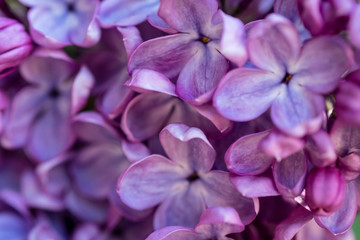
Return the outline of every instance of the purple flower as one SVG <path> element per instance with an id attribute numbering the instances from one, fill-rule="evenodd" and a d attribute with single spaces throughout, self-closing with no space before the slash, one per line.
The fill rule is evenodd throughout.
<path id="1" fill-rule="evenodd" d="M 195 226 L 202 212 L 206 207 L 217 206 L 229 206 L 235 208 L 239 213 L 241 219 L 244 224 L 248 224 L 252 221 L 256 214 L 257 203 L 256 199 L 245 198 L 238 193 L 229 181 L 229 175 L 227 172 L 211 170 L 215 160 L 215 152 L 203 133 L 198 128 L 190 128 L 185 125 L 179 124 L 169 124 L 160 134 L 160 140 L 163 147 L 170 159 L 164 157 L 159 155 L 152 155 L 131 165 L 119 179 L 117 191 L 122 201 L 131 207 L 138 210 L 142 210 L 154 207 L 160 205 L 155 212 L 154 221 L 155 230 L 167 226 L 182 226 L 191 227 Z"/>
<path id="2" fill-rule="evenodd" d="M 85 104 L 91 88 L 93 84 L 93 77 L 87 68 L 78 66 L 62 52 L 41 49 L 36 52 L 23 63 L 20 68 L 21 73 L 24 78 L 30 85 L 20 90 L 15 97 L 12 103 L 7 121 L 7 125 L 2 138 L 2 144 L 8 148 L 13 148 L 24 147 L 26 152 L 32 157 L 39 161 L 44 161 L 54 157 L 63 152 L 70 147 L 73 142 L 74 138 L 71 126 L 71 121 L 72 115 L 81 109 Z"/>
<path id="3" fill-rule="evenodd" d="M 244 63 L 246 59 L 246 54 L 243 43 L 243 26 L 240 21 L 227 16 L 219 11 L 216 0 L 203 0 L 199 1 L 183 0 L 165 0 L 160 3 L 159 16 L 171 27 L 165 30 L 175 34 L 150 40 L 143 43 L 135 50 L 130 59 L 128 65 L 129 73 L 132 74 L 135 69 L 148 69 L 157 71 L 163 74 L 170 79 L 177 77 L 176 88 L 177 94 L 184 100 L 197 105 L 202 104 L 210 100 L 216 86 L 221 78 L 226 72 L 228 68 L 228 62 L 222 54 L 222 50 L 229 53 L 234 61 L 240 65 Z M 234 50 L 242 52 L 234 57 Z M 221 48 L 221 44 L 226 46 Z M 224 33 L 224 39 L 221 38 Z"/>
<path id="4" fill-rule="evenodd" d="M 178 226 L 174 226 L 166 227 L 162 229 L 156 231 L 149 236 L 146 240 L 169 240 L 173 239 L 182 240 L 196 240 L 219 239 L 234 239 L 225 236 L 232 233 L 237 233 L 243 231 L 245 227 L 241 221 L 235 209 L 228 207 L 212 207 L 203 211 L 198 224 L 192 229 L 184 227 Z"/>
<path id="5" fill-rule="evenodd" d="M 23 25 L 12 19 L 4 17 L 0 17 L 0 37 L 1 41 L 0 46 L 0 78 L 5 76 L 14 70 L 17 66 L 23 62 L 30 53 L 32 49 L 32 43 L 31 39 L 26 32 Z"/>
<path id="6" fill-rule="evenodd" d="M 100 37 L 100 29 L 95 18 L 99 4 L 98 0 L 26 0 L 21 0 L 20 2 L 31 8 L 28 13 L 28 18 L 30 25 L 30 31 L 34 41 L 41 45 L 48 47 L 57 48 L 63 47 L 69 45 L 77 45 L 85 47 L 91 46 L 97 43 Z"/>
<path id="7" fill-rule="evenodd" d="M 299 35 L 295 27 L 286 19 L 279 15 L 272 14 L 264 20 L 254 24 L 249 33 L 248 42 L 249 59 L 257 68 L 239 68 L 228 73 L 222 80 L 214 96 L 214 105 L 220 113 L 231 120 L 242 121 L 251 120 L 262 114 L 271 106 L 271 118 L 276 127 L 290 135 L 299 136 L 316 132 L 320 127 L 322 122 L 324 109 L 324 98 L 320 95 L 330 92 L 335 89 L 341 76 L 350 67 L 345 46 L 340 39 L 328 37 L 322 37 L 311 39 L 301 48 Z"/>

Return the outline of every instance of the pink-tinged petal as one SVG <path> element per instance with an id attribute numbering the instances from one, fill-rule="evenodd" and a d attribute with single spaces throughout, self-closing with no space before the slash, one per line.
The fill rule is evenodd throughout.
<path id="1" fill-rule="evenodd" d="M 302 1 L 298 1 L 299 5 L 298 3 L 301 18 L 305 20 L 305 25 L 308 30 L 314 35 L 319 35 L 323 29 L 324 27 L 324 20 L 322 15 L 320 6 L 321 2 L 321 0 L 304 0 Z"/>
<path id="2" fill-rule="evenodd" d="M 188 61 L 182 70 L 178 78 L 176 85 L 177 88 L 176 91 L 178 93 L 179 97 L 196 105 L 200 105 L 210 100 L 214 91 L 220 80 L 224 76 L 228 69 L 228 62 L 220 52 L 214 47 L 210 46 L 211 42 L 207 45 L 199 45 L 198 50 L 194 56 Z"/>
<path id="3" fill-rule="evenodd" d="M 126 86 L 135 91 L 145 93 L 150 91 L 151 92 L 158 92 L 174 96 L 176 96 L 175 90 L 175 86 L 167 77 L 160 73 L 152 70 L 144 69 L 140 69 L 138 70 L 134 70 L 133 75 L 132 73 L 132 78 L 125 83 L 125 87 Z"/>
<path id="4" fill-rule="evenodd" d="M 247 59 L 246 40 L 244 24 L 238 19 L 221 12 L 222 18 L 223 18 L 224 26 L 222 36 L 220 43 L 220 50 L 223 55 L 228 59 L 233 62 L 240 68 L 245 63 Z"/>
<path id="5" fill-rule="evenodd" d="M 228 172 L 214 170 L 201 177 L 201 181 L 204 189 L 203 197 L 208 207 L 215 206 L 225 206 L 234 208 L 238 213 L 243 224 L 246 225 L 250 224 L 254 220 L 256 216 L 259 211 L 259 203 L 257 198 L 247 198 L 241 195 L 232 184 L 230 181 L 229 174 Z"/>
<path id="6" fill-rule="evenodd" d="M 360 49 L 360 38 L 359 34 L 360 28 L 360 20 L 359 22 L 360 16 L 360 4 L 357 4 L 353 10 L 350 16 L 349 25 L 348 24 L 349 32 L 349 38 L 351 42 L 356 48 Z"/>
<path id="7" fill-rule="evenodd" d="M 169 26 L 176 30 L 180 32 L 201 32 L 204 28 L 206 26 L 211 24 L 211 19 L 217 10 L 218 6 L 217 1 L 213 0 L 199 0 L 195 2 L 191 0 L 162 0 L 160 6 L 158 14 Z"/>
<path id="8" fill-rule="evenodd" d="M 292 85 L 290 81 L 290 85 L 282 84 L 280 93 L 273 103 L 271 109 L 271 118 L 276 127 L 288 134 L 298 137 L 301 137 L 307 134 L 311 134 L 316 132 L 320 129 L 323 119 L 323 113 L 325 106 L 323 97 L 304 88 L 298 85 Z"/>
<path id="9" fill-rule="evenodd" d="M 3 202 L 14 209 L 24 217 L 24 218 L 29 219 L 31 218 L 31 214 L 28 208 L 28 206 L 24 198 L 21 193 L 16 192 L 8 189 L 3 189 L 5 190 L 1 190 L 0 194 L 0 198 L 2 202 Z"/>
<path id="10" fill-rule="evenodd" d="M 263 174 L 258 176 L 240 176 L 233 174 L 230 175 L 230 179 L 232 183 L 241 194 L 245 197 L 251 198 L 260 197 L 275 196 L 279 195 L 279 193 L 275 185 L 272 175 L 267 174 Z"/>
<path id="11" fill-rule="evenodd" d="M 101 3 L 99 14 L 99 18 L 101 22 L 104 27 L 110 27 L 115 25 L 122 26 L 133 26 L 145 21 L 148 15 L 155 13 L 158 11 L 160 0 L 152 0 L 148 1 L 136 0 L 106 0 Z"/>
<path id="12" fill-rule="evenodd" d="M 351 182 L 347 184 L 345 196 L 342 204 L 340 208 L 329 216 L 325 217 L 315 217 L 316 222 L 321 226 L 327 229 L 334 234 L 342 234 L 350 229 L 356 217 L 357 209 L 358 198 L 356 194 L 357 189 L 355 185 Z"/>
<path id="13" fill-rule="evenodd" d="M 189 171 L 191 176 L 193 170 L 199 174 L 210 171 L 214 163 L 216 153 L 212 146 L 209 142 L 205 135 L 200 129 L 196 128 L 189 127 L 184 124 L 178 124 L 174 123 L 167 126 L 162 130 L 159 136 L 161 144 L 169 158 L 171 159 L 184 168 L 184 171 Z"/>
<path id="14" fill-rule="evenodd" d="M 54 48 L 59 49 L 64 47 L 68 45 L 68 43 L 66 43 L 60 42 L 52 38 L 48 37 L 37 30 L 31 25 L 30 24 L 29 28 L 31 36 L 34 42 L 35 42 L 41 46 L 49 48 Z"/>
<path id="15" fill-rule="evenodd" d="M 22 218 L 15 214 L 11 212 L 2 211 L 0 214 L 0 239 L 26 239 L 28 231 L 29 231 L 29 227 L 25 221 Z"/>
<path id="16" fill-rule="evenodd" d="M 54 211 L 59 211 L 63 210 L 65 206 L 63 200 L 59 198 L 55 197 L 44 191 L 39 181 L 36 177 L 31 171 L 28 171 L 23 174 L 21 181 L 21 191 L 26 201 L 29 206 L 41 209 L 49 210 Z"/>
<path id="17" fill-rule="evenodd" d="M 236 174 L 241 175 L 257 175 L 262 173 L 266 171 L 274 161 L 274 158 L 267 155 L 261 152 L 258 147 L 259 142 L 270 133 L 267 130 L 266 132 L 262 132 L 248 135 L 241 138 L 234 142 L 227 151 L 225 155 L 225 161 L 227 166 L 230 171 Z"/>
<path id="18" fill-rule="evenodd" d="M 196 111 L 211 121 L 221 133 L 222 133 L 226 132 L 232 128 L 233 124 L 231 121 L 226 118 L 225 118 L 219 114 L 213 106 L 204 104 L 206 105 L 203 105 L 195 107 Z"/>
<path id="19" fill-rule="evenodd" d="M 166 226 L 175 226 L 194 227 L 198 222 L 202 213 L 206 206 L 205 202 L 203 200 L 203 188 L 199 182 L 195 182 L 190 184 L 186 182 L 183 187 L 179 189 L 171 194 L 167 193 L 167 198 L 161 204 L 156 211 L 154 217 L 154 228 L 158 229 L 162 228 Z"/>
<path id="20" fill-rule="evenodd" d="M 26 60 L 24 62 L 20 67 L 20 71 L 22 76 L 30 83 L 42 85 L 46 86 L 50 86 L 57 83 L 68 79 L 77 69 L 76 64 L 70 59 L 62 55 L 64 54 L 54 50 L 46 51 L 47 50 L 41 51 L 41 50 L 36 52 Z"/>
<path id="21" fill-rule="evenodd" d="M 162 202 L 168 197 L 169 193 L 179 188 L 182 188 L 188 184 L 183 180 L 187 177 L 182 168 L 171 161 L 159 155 L 152 155 L 131 165 L 118 180 L 117 192 L 124 203 L 137 210 L 143 210 L 157 205 Z"/>
<path id="22" fill-rule="evenodd" d="M 306 150 L 313 165 L 317 167 L 323 167 L 328 166 L 335 163 L 338 157 L 336 153 L 332 142 L 329 135 L 328 135 L 325 131 L 321 130 L 311 135 L 306 138 Z"/>
<path id="23" fill-rule="evenodd" d="M 258 67 L 281 75 L 285 75 L 285 72 L 293 73 L 292 68 L 296 61 L 299 55 L 301 43 L 300 42 L 300 38 L 297 30 L 293 24 L 289 20 L 282 16 L 277 14 L 271 14 L 263 21 L 257 23 L 250 29 L 248 39 L 248 47 L 249 57 L 252 63 Z"/>
<path id="24" fill-rule="evenodd" d="M 117 132 L 99 113 L 91 111 L 83 112 L 77 115 L 73 119 L 73 128 L 77 136 L 81 139 L 85 141 L 94 143 L 97 142 L 101 143 L 106 142 L 119 142 L 121 138 Z"/>
<path id="25" fill-rule="evenodd" d="M 105 222 L 107 217 L 108 211 L 108 203 L 105 201 L 97 201 L 83 196 L 74 190 L 69 191 L 65 197 L 65 204 L 67 209 L 73 214 L 84 221 L 88 221 L 97 223 L 101 223 Z"/>
<path id="26" fill-rule="evenodd" d="M 310 221 L 313 217 L 312 213 L 301 206 L 298 206 L 290 215 L 290 216 L 283 221 L 276 227 L 275 232 L 274 240 L 292 240 L 295 235 L 306 223 Z"/>
<path id="27" fill-rule="evenodd" d="M 150 151 L 146 145 L 142 143 L 133 143 L 125 140 L 123 141 L 122 142 L 122 148 L 125 155 L 127 159 L 131 162 L 135 162 L 140 160 L 150 155 Z"/>
<path id="28" fill-rule="evenodd" d="M 239 121 L 246 121 L 254 119 L 266 111 L 274 100 L 279 95 L 281 78 L 278 76 L 270 72 L 258 69 L 241 68 L 229 72 L 222 80 L 214 95 L 213 99 L 215 108 L 224 116 L 232 120 Z"/>
<path id="29" fill-rule="evenodd" d="M 319 37 L 313 39 L 306 43 L 301 52 L 301 54 L 294 68 L 294 75 L 290 81 L 292 81 L 310 90 L 320 94 L 325 94 L 334 90 L 338 84 L 341 77 L 350 66 L 350 61 L 347 52 L 347 46 L 340 39 L 329 37 Z"/>
<path id="30" fill-rule="evenodd" d="M 143 41 L 139 31 L 136 27 L 118 27 L 117 29 L 122 35 L 125 48 L 128 58 L 129 58 L 134 51 Z"/>
<path id="31" fill-rule="evenodd" d="M 204 238 L 208 237 L 209 238 L 213 237 L 217 237 L 221 238 L 228 234 L 234 233 L 241 232 L 246 228 L 241 221 L 237 212 L 234 208 L 228 207 L 211 207 L 203 211 L 198 224 L 194 229 L 197 233 L 201 233 Z"/>
<path id="32" fill-rule="evenodd" d="M 307 159 L 303 151 L 300 151 L 284 159 L 279 162 L 275 162 L 273 169 L 273 172 L 275 183 L 281 195 L 285 196 L 283 197 L 293 198 L 299 195 L 303 191 L 305 184 L 306 176 L 308 168 L 307 163 Z"/>
<path id="33" fill-rule="evenodd" d="M 279 161 L 301 150 L 302 150 L 305 145 L 305 141 L 303 139 L 290 136 L 283 133 L 277 130 L 273 130 L 259 143 L 259 147 L 261 151 L 275 158 Z"/>
<path id="34" fill-rule="evenodd" d="M 12 50 L 7 51 L 7 52 L 0 55 L 0 77 L 2 78 L 8 75 L 15 70 L 18 65 L 22 63 L 25 58 L 29 55 L 32 49 L 32 45 L 27 45 L 29 46 L 24 46 L 16 48 Z"/>
<path id="35" fill-rule="evenodd" d="M 129 60 L 128 66 L 128 70 L 130 74 L 136 69 L 148 69 L 160 72 L 170 79 L 178 75 L 188 61 L 194 54 L 198 50 L 197 47 L 199 43 L 193 42 L 193 37 L 188 34 L 176 34 L 173 35 L 161 37 L 147 41 L 139 45 L 139 47 L 134 51 Z"/>
<path id="36" fill-rule="evenodd" d="M 8 119 L 6 123 L 6 127 L 3 134 L 2 139 L 2 143 L 4 147 L 11 148 L 16 148 L 24 145 L 28 139 L 28 134 L 32 123 L 41 110 L 42 104 L 46 99 L 45 95 L 41 89 L 31 88 L 25 88 L 18 93 L 13 100 Z"/>
<path id="37" fill-rule="evenodd" d="M 92 88 L 95 82 L 94 76 L 92 74 L 86 66 L 82 66 L 79 71 L 77 75 L 75 77 L 72 89 L 72 114 L 74 114 L 81 110 L 85 105 L 90 94 Z"/>
<path id="38" fill-rule="evenodd" d="M 159 93 L 155 94 L 145 94 L 139 95 L 132 100 L 128 105 L 123 114 L 121 122 L 121 127 L 127 136 L 129 140 L 134 141 L 141 141 L 149 138 L 153 136 L 159 132 L 164 126 L 167 122 L 175 108 L 176 99 L 170 96 Z"/>
<path id="39" fill-rule="evenodd" d="M 26 147 L 26 152 L 31 156 L 40 161 L 45 161 L 50 159 L 54 157 L 68 149 L 72 144 L 74 140 L 74 135 L 71 127 L 70 112 L 70 104 L 66 96 L 61 98 L 63 99 L 59 99 L 55 102 L 49 102 L 49 110 L 43 114 L 45 115 L 40 116 L 34 124 L 29 134 L 29 141 Z"/>
<path id="40" fill-rule="evenodd" d="M 99 237 L 100 233 L 100 230 L 98 225 L 91 223 L 84 223 L 79 226 L 77 226 L 73 233 L 72 240 L 84 240 L 93 239 L 97 239 L 96 237 Z M 102 240 L 103 239 L 98 239 L 100 240 Z"/>
<path id="41" fill-rule="evenodd" d="M 360 132 L 358 128 L 354 126 L 348 125 L 345 123 L 341 121 L 335 121 L 332 127 L 330 132 L 330 136 L 331 140 L 334 145 L 336 151 L 339 156 L 342 157 L 348 154 L 356 149 L 360 149 Z"/>
<path id="42" fill-rule="evenodd" d="M 106 143 L 101 144 L 91 145 L 88 147 L 83 149 L 76 157 L 71 165 L 71 171 L 75 185 L 80 192 L 89 197 L 99 199 L 103 199 L 107 197 L 115 184 L 117 179 L 130 164 L 123 153 L 122 150 L 118 144 Z"/>
<path id="43" fill-rule="evenodd" d="M 203 239 L 199 234 L 195 233 L 192 229 L 178 226 L 170 226 L 161 229 L 154 232 L 145 239 L 146 240 L 177 240 L 181 239 L 192 240 L 201 240 Z"/>
<path id="44" fill-rule="evenodd" d="M 100 41 L 101 35 L 101 29 L 96 20 L 94 18 L 90 23 L 87 29 L 87 30 L 84 40 L 82 35 L 79 40 L 73 40 L 75 45 L 86 48 L 91 47 L 95 45 Z"/>
<path id="45" fill-rule="evenodd" d="M 64 240 L 64 238 L 59 235 L 59 234 L 51 224 L 51 223 L 44 220 L 40 221 L 31 229 L 31 230 L 28 235 L 27 240 L 45 240 L 49 239 L 54 240 Z"/>

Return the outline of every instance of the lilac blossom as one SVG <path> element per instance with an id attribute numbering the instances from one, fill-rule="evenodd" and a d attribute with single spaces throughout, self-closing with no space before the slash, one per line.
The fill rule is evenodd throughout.
<path id="1" fill-rule="evenodd" d="M 136 69 L 146 69 L 158 71 L 171 79 L 177 77 L 176 84 L 176 91 L 180 98 L 197 105 L 207 102 L 211 99 L 212 94 L 220 79 L 226 72 L 228 68 L 228 62 L 222 54 L 220 43 L 222 39 L 222 34 L 226 32 L 224 41 L 233 45 L 225 45 L 224 50 L 231 53 L 231 49 L 241 49 L 243 53 L 233 57 L 236 62 L 241 65 L 246 61 L 246 53 L 244 50 L 243 39 L 240 38 L 236 39 L 233 35 L 242 37 L 243 27 L 241 22 L 223 14 L 217 8 L 217 2 L 214 0 L 202 0 L 198 2 L 186 0 L 165 0 L 160 3 L 159 16 L 170 26 L 164 30 L 175 34 L 150 40 L 143 43 L 135 50 L 129 60 L 128 67 L 130 75 Z M 237 31 L 231 31 L 235 28 Z"/>
<path id="2" fill-rule="evenodd" d="M 160 134 L 160 141 L 170 159 L 159 155 L 151 155 L 131 165 L 119 179 L 117 192 L 124 203 L 137 210 L 142 210 L 154 207 L 160 204 L 155 213 L 154 220 L 154 227 L 157 229 L 167 226 L 180 226 L 191 227 L 195 226 L 203 210 L 208 207 L 215 206 L 227 206 L 235 208 L 239 213 L 241 220 L 244 224 L 250 223 L 256 215 L 257 209 L 257 200 L 243 197 L 239 194 L 231 184 L 228 178 L 228 173 L 223 171 L 211 170 L 215 160 L 215 152 L 203 133 L 198 128 L 190 128 L 182 124 L 169 124 Z"/>
<path id="3" fill-rule="evenodd" d="M 302 48 L 299 35 L 295 27 L 287 19 L 275 14 L 269 16 L 263 21 L 256 23 L 250 30 L 248 40 L 248 48 L 250 61 L 258 68 L 240 68 L 229 72 L 222 80 L 214 96 L 214 105 L 220 113 L 231 120 L 244 121 L 254 119 L 271 107 L 271 118 L 276 127 L 289 134 L 302 137 L 306 134 L 315 132 L 320 128 L 323 118 L 324 106 L 324 98 L 320 95 L 328 93 L 335 89 L 341 76 L 350 67 L 345 45 L 339 39 L 328 37 L 322 37 L 311 39 Z"/>
<path id="4" fill-rule="evenodd" d="M 54 48 L 58 48 L 70 45 L 77 45 L 85 47 L 91 46 L 97 43 L 100 37 L 100 29 L 96 21 L 96 14 L 98 10 L 99 4 L 98 0 L 33 0 L 21 0 L 20 2 L 31 8 L 28 13 L 28 18 L 30 25 L 30 31 L 34 41 L 43 46 Z"/>

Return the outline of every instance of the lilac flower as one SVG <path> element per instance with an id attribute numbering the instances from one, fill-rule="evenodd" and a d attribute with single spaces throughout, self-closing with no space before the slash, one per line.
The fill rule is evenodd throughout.
<path id="1" fill-rule="evenodd" d="M 161 229 L 156 231 L 149 236 L 146 240 L 169 240 L 173 239 L 184 240 L 197 240 L 218 239 L 220 240 L 225 239 L 229 240 L 234 238 L 225 237 L 228 234 L 235 233 L 243 231 L 245 227 L 241 221 L 235 209 L 228 207 L 212 207 L 205 210 L 200 217 L 200 221 L 193 229 L 177 226 L 172 226 Z"/>
<path id="2" fill-rule="evenodd" d="M 160 204 L 155 213 L 154 220 L 154 227 L 157 229 L 167 226 L 180 226 L 191 227 L 195 226 L 203 210 L 208 207 L 215 206 L 229 206 L 235 208 L 239 213 L 241 220 L 244 224 L 250 223 L 256 214 L 257 203 L 256 199 L 245 198 L 236 192 L 229 180 L 228 172 L 218 171 L 211 171 L 215 158 L 215 152 L 203 133 L 198 128 L 190 128 L 181 124 L 169 124 L 160 134 L 160 141 L 170 159 L 164 157 L 159 155 L 151 155 L 131 165 L 119 179 L 117 192 L 124 203 L 137 210 L 142 210 L 154 207 Z"/>
<path id="3" fill-rule="evenodd" d="M 288 134 L 301 137 L 307 134 L 316 132 L 321 126 L 324 108 L 324 100 L 321 94 L 328 93 L 335 89 L 341 76 L 350 67 L 345 46 L 340 39 L 328 37 L 321 37 L 310 40 L 301 48 L 298 32 L 288 20 L 278 15 L 272 14 L 263 21 L 256 23 L 250 30 L 248 40 L 248 48 L 250 61 L 258 68 L 239 68 L 228 73 L 222 80 L 214 96 L 214 105 L 220 113 L 231 120 L 242 121 L 251 120 L 262 114 L 271 106 L 271 118 L 276 127 Z"/>
<path id="4" fill-rule="evenodd" d="M 28 18 L 30 25 L 30 31 L 34 41 L 41 45 L 48 47 L 57 48 L 63 47 L 69 45 L 77 45 L 85 47 L 88 47 L 96 44 L 100 37 L 100 29 L 95 18 L 99 4 L 98 0 L 27 0 L 20 0 L 21 3 L 31 8 L 28 13 Z"/>
<path id="5" fill-rule="evenodd" d="M 17 22 L 16 20 L 4 17 L 0 17 L 0 37 L 1 41 L 0 48 L 0 78 L 5 76 L 14 70 L 17 66 L 23 62 L 30 53 L 32 49 L 32 43 L 31 39 L 26 32 L 23 25 Z"/>
<path id="6" fill-rule="evenodd" d="M 220 45 L 223 32 L 226 37 L 223 41 L 228 44 L 224 46 L 224 50 L 233 56 L 232 50 L 242 51 L 242 53 L 232 57 L 240 66 L 246 61 L 246 53 L 244 50 L 243 39 L 234 37 L 242 36 L 243 30 L 243 26 L 241 22 L 226 15 L 217 10 L 217 2 L 213 0 L 189 1 L 191 0 L 165 0 L 160 3 L 159 15 L 170 27 L 167 31 L 175 34 L 150 40 L 141 44 L 134 52 L 129 61 L 128 68 L 131 75 L 135 69 L 148 69 L 157 71 L 163 74 L 170 79 L 177 77 L 176 90 L 177 94 L 184 100 L 197 105 L 202 104 L 210 100 L 212 94 L 220 79 L 226 72 L 228 68 L 228 62 L 221 53 L 223 48 Z"/>
<path id="7" fill-rule="evenodd" d="M 30 85 L 20 90 L 13 100 L 7 121 L 7 126 L 4 132 L 2 140 L 3 145 L 9 148 L 17 148 L 23 146 L 29 155 L 39 161 L 44 161 L 54 157 L 69 148 L 73 142 L 74 138 L 71 126 L 71 116 L 83 107 L 90 92 L 93 82 L 93 77 L 85 66 L 81 68 L 61 52 L 42 49 L 40 49 L 25 61 L 21 66 L 21 74 Z"/>

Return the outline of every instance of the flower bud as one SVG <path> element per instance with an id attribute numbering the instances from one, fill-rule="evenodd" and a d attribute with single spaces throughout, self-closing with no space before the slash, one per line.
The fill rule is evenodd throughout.
<path id="1" fill-rule="evenodd" d="M 18 66 L 30 53 L 33 47 L 31 39 L 25 30 L 23 25 L 16 21 L 16 20 L 4 17 L 0 17 L 0 40 L 1 38 L 0 47 L 0 78 L 8 74 Z"/>
<path id="2" fill-rule="evenodd" d="M 306 193 L 305 200 L 308 205 L 313 212 L 317 215 L 323 216 L 327 216 L 337 210 L 341 205 L 343 201 L 345 193 L 346 187 L 346 182 L 344 177 L 342 173 L 338 168 L 332 167 L 325 168 L 314 168 L 310 173 L 307 179 L 306 186 Z"/>
<path id="3" fill-rule="evenodd" d="M 351 153 L 343 157 L 340 157 L 339 160 L 339 165 L 343 173 L 346 180 L 349 181 L 353 180 L 359 176 L 360 172 L 360 157 L 358 153 L 356 152 L 351 152 Z"/>

